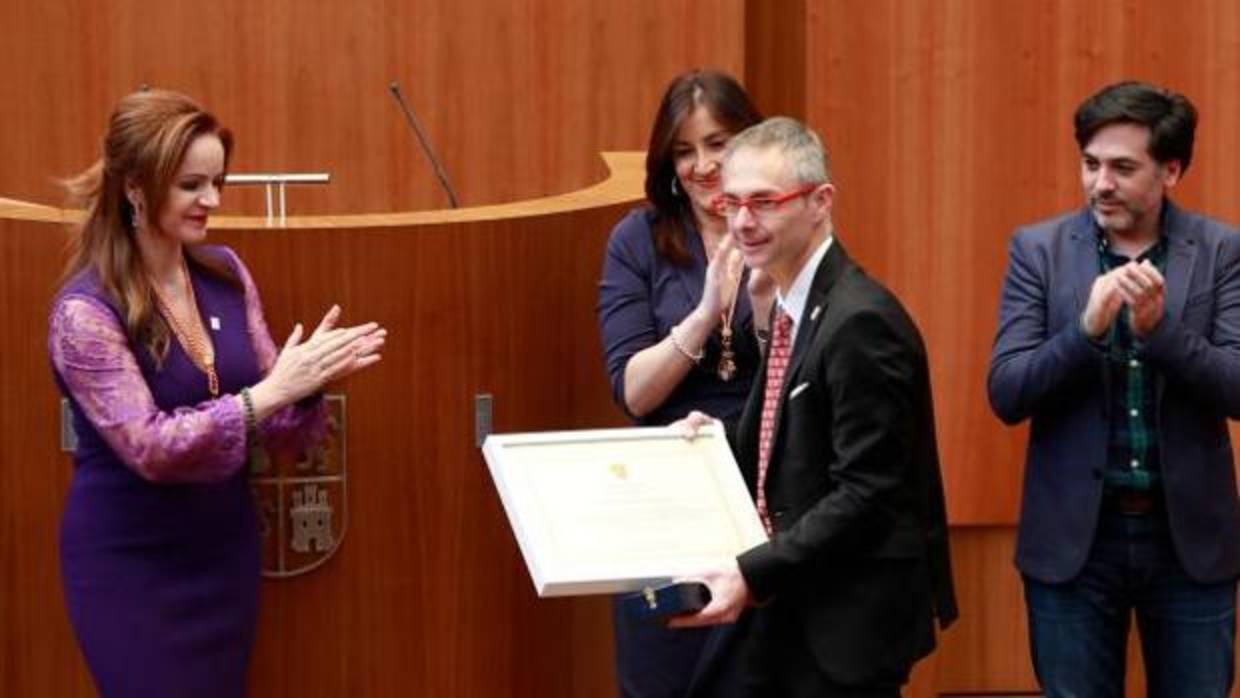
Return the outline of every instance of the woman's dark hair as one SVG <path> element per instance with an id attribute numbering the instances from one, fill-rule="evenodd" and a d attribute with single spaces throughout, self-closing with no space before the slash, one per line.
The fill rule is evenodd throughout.
<path id="1" fill-rule="evenodd" d="M 1192 103 L 1184 96 L 1147 83 L 1128 81 L 1107 86 L 1089 98 L 1079 106 L 1074 117 L 1075 137 L 1082 152 L 1099 130 L 1114 123 L 1130 123 L 1148 128 L 1150 132 L 1149 155 L 1160 164 L 1179 160 L 1182 171 L 1186 171 L 1192 159 L 1197 113 Z"/>
<path id="2" fill-rule="evenodd" d="M 692 226 L 693 215 L 690 203 L 683 191 L 673 194 L 672 182 L 675 178 L 673 146 L 679 128 L 696 107 L 703 106 L 716 122 L 733 134 L 763 120 L 749 96 L 734 78 L 724 73 L 711 70 L 695 70 L 676 77 L 669 85 L 661 101 L 652 130 L 647 151 L 645 189 L 647 200 L 656 212 L 653 234 L 656 252 L 663 258 L 676 265 L 687 266 L 693 261 L 684 238 Z"/>

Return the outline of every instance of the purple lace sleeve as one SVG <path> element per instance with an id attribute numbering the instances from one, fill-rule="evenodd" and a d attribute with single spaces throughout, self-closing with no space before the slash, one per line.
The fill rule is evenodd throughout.
<path id="1" fill-rule="evenodd" d="M 145 479 L 156 482 L 215 482 L 230 478 L 245 462 L 246 451 L 244 419 L 237 401 L 233 395 L 164 412 L 157 407 L 129 345 L 126 334 L 113 313 L 100 300 L 87 296 L 67 295 L 58 301 L 51 315 L 48 347 L 53 365 L 78 407 L 118 457 Z"/>
<path id="2" fill-rule="evenodd" d="M 271 450 L 287 452 L 299 457 L 311 446 L 322 441 L 328 430 L 328 415 L 325 404 L 320 395 L 276 411 L 259 424 L 260 438 L 265 446 Z M 247 314 L 247 325 L 250 338 L 262 374 L 266 375 L 275 363 L 278 353 L 264 318 L 257 288 L 249 272 L 237 256 L 229 250 L 234 265 L 244 285 Z"/>

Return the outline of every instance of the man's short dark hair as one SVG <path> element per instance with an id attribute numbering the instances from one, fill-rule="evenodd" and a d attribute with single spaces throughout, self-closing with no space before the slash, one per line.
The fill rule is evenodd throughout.
<path id="1" fill-rule="evenodd" d="M 1079 105 L 1074 117 L 1075 137 L 1082 152 L 1098 131 L 1111 124 L 1128 123 L 1144 126 L 1150 130 L 1149 153 L 1153 159 L 1162 164 L 1175 160 L 1180 162 L 1182 171 L 1187 170 L 1192 158 L 1197 112 L 1192 103 L 1182 95 L 1144 82 L 1128 81 L 1107 86 Z"/>

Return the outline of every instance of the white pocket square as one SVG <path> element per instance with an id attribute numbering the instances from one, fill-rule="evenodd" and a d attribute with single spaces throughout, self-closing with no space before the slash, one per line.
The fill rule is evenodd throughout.
<path id="1" fill-rule="evenodd" d="M 810 386 L 809 382 L 804 382 L 794 387 L 790 392 L 788 397 L 789 401 L 794 399 L 803 392 Z"/>

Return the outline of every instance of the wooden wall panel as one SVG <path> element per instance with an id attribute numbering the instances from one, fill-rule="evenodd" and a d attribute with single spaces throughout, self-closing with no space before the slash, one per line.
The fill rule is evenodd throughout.
<path id="1" fill-rule="evenodd" d="M 910 689 L 910 696 L 938 696 L 940 692 L 968 694 L 986 692 L 1001 693 L 1038 690 L 1030 665 L 1022 588 L 1018 572 L 1013 565 L 1014 529 L 1010 527 L 975 527 L 953 528 L 951 535 L 955 581 L 960 602 L 961 616 L 957 623 L 940 637 L 940 646 L 936 653 L 917 667 Z"/>
<path id="2" fill-rule="evenodd" d="M 708 11 L 692 0 L 480 2 L 438 0 L 323 2 L 225 0 L 210 4 L 72 0 L 44 3 L 0 0 L 0 64 L 7 67 L 0 91 L 0 196 L 59 205 L 64 199 L 53 180 L 79 171 L 93 160 L 109 109 L 119 97 L 143 84 L 174 88 L 195 96 L 233 127 L 238 141 L 234 172 L 327 171 L 334 177 L 331 186 L 292 188 L 289 201 L 294 213 L 374 212 L 442 208 L 447 201 L 387 89 L 396 79 L 438 150 L 465 206 L 512 201 L 580 188 L 605 174 L 594 154 L 600 150 L 643 149 L 654 110 L 669 77 L 696 65 L 713 65 L 740 74 L 743 68 L 742 0 L 712 2 Z M 227 197 L 228 212 L 262 213 L 262 196 L 249 189 Z"/>
<path id="3" fill-rule="evenodd" d="M 807 85 L 805 78 L 807 53 L 807 31 L 802 21 L 807 11 L 807 0 L 765 0 L 747 2 L 745 6 L 745 84 L 755 102 L 765 115 L 784 115 L 805 120 Z"/>
<path id="4" fill-rule="evenodd" d="M 1081 205 L 1076 149 L 1070 119 L 1078 103 L 1102 85 L 1130 77 L 1169 85 L 1193 98 L 1201 113 L 1195 160 L 1175 198 L 1184 204 L 1232 222 L 1240 221 L 1235 165 L 1240 142 L 1233 124 L 1240 116 L 1240 97 L 1234 89 L 1240 64 L 1240 9 L 1232 2 L 1198 0 L 1172 4 L 1118 0 L 1082 3 L 1065 0 L 1007 3 L 978 0 L 843 0 L 807 4 L 807 116 L 830 144 L 839 191 L 835 211 L 842 241 L 857 258 L 904 299 L 924 332 L 930 351 L 951 520 L 958 524 L 1013 523 L 1017 517 L 1025 430 L 1004 428 L 987 409 L 985 379 L 1010 235 L 1014 228 Z"/>

